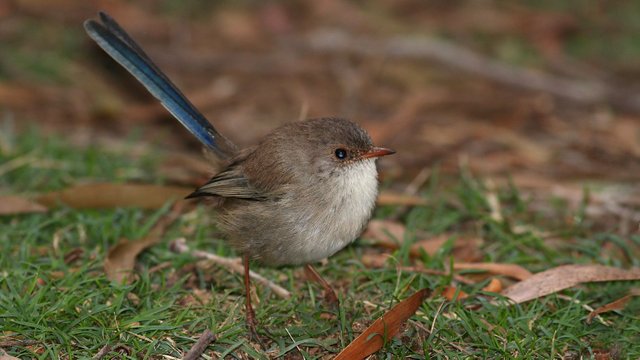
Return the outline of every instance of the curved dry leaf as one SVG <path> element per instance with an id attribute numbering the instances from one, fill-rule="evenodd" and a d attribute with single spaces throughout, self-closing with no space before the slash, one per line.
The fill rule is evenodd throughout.
<path id="1" fill-rule="evenodd" d="M 165 230 L 179 216 L 179 212 L 174 205 L 174 209 L 168 213 L 158 221 L 150 231 L 148 235 L 140 239 L 135 240 L 121 239 L 116 245 L 109 249 L 108 253 L 104 261 L 104 268 L 107 278 L 113 281 L 120 282 L 127 280 L 128 281 L 135 265 L 135 260 L 139 253 L 160 241 L 160 239 Z"/>
<path id="2" fill-rule="evenodd" d="M 527 279 L 513 285 L 505 289 L 501 294 L 516 303 L 521 303 L 554 293 L 574 286 L 586 282 L 618 281 L 623 280 L 640 280 L 640 268 L 633 268 L 628 270 L 600 265 L 564 265 L 535 274 Z"/>
<path id="3" fill-rule="evenodd" d="M 449 301 L 456 301 L 464 299 L 468 297 L 469 295 L 464 291 L 454 286 L 449 286 L 445 287 L 442 293 L 443 297 L 444 297 Z"/>
<path id="4" fill-rule="evenodd" d="M 521 266 L 516 264 L 496 263 L 465 263 L 461 262 L 453 264 L 454 270 L 482 270 L 495 275 L 502 275 L 519 280 L 524 280 L 533 276 L 531 272 Z"/>
<path id="5" fill-rule="evenodd" d="M 42 212 L 46 212 L 48 208 L 43 205 L 21 197 L 8 195 L 10 196 L 0 196 L 0 215 L 10 215 L 28 213 Z"/>
<path id="6" fill-rule="evenodd" d="M 390 339 L 398 333 L 402 324 L 414 314 L 430 293 L 429 289 L 421 289 L 411 296 L 399 303 L 377 320 L 355 339 L 336 356 L 334 360 L 349 360 L 362 359 L 378 351 Z"/>
<path id="7" fill-rule="evenodd" d="M 54 206 L 61 203 L 76 209 L 97 208 L 136 207 L 147 209 L 157 209 L 161 207 L 169 200 L 183 198 L 190 193 L 194 189 L 185 187 L 142 184 L 91 183 L 87 184 L 78 185 L 59 191 L 55 191 L 38 196 L 36 200 L 40 203 L 47 206 Z"/>
<path id="8" fill-rule="evenodd" d="M 587 324 L 590 324 L 594 317 L 605 312 L 617 310 L 622 310 L 631 299 L 635 295 L 631 294 L 628 294 L 623 297 L 607 304 L 602 306 L 595 309 L 587 316 L 586 321 Z"/>
<path id="9" fill-rule="evenodd" d="M 499 279 L 495 278 L 492 278 L 490 282 L 481 290 L 487 292 L 499 293 L 502 291 L 503 287 L 502 288 L 502 283 Z"/>

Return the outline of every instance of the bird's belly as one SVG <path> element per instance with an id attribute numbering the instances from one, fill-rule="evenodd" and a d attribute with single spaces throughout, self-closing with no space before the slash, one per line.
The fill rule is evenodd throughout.
<path id="1" fill-rule="evenodd" d="M 374 161 L 361 163 L 362 168 L 357 177 L 337 177 L 336 183 L 331 187 L 337 190 L 325 194 L 319 199 L 313 199 L 307 198 L 307 201 L 315 201 L 317 206 L 311 206 L 307 203 L 301 202 L 299 198 L 292 201 L 290 211 L 284 212 L 290 215 L 286 222 L 291 236 L 289 240 L 285 242 L 278 239 L 271 239 L 272 244 L 278 244 L 277 250 L 270 254 L 263 254 L 264 262 L 279 265 L 296 265 L 319 261 L 332 255 L 352 242 L 360 235 L 371 215 L 377 195 L 377 174 Z"/>
<path id="2" fill-rule="evenodd" d="M 330 209 L 324 210 L 315 216 L 308 222 L 302 222 L 298 224 L 297 248 L 296 257 L 291 259 L 293 264 L 300 264 L 314 262 L 324 259 L 334 254 L 352 242 L 358 237 L 369 218 L 371 213 L 371 209 L 362 209 L 342 209 L 346 212 L 342 215 L 335 212 Z"/>

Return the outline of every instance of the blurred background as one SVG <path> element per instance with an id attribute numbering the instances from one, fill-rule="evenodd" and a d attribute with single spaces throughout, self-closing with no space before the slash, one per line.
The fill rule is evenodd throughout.
<path id="1" fill-rule="evenodd" d="M 588 181 L 632 187 L 640 177 L 640 90 L 635 81 L 640 75 L 640 2 L 628 1 L 443 1 L 403 0 L 352 1 L 333 0 L 319 1 L 146 1 L 0 0 L 0 129 L 18 131 L 36 127 L 43 134 L 62 134 L 71 144 L 114 147 L 134 134 L 139 142 L 179 154 L 199 154 L 199 146 L 137 82 L 108 57 L 86 36 L 81 23 L 103 9 L 117 19 L 220 131 L 241 145 L 249 145 L 279 124 L 304 118 L 339 116 L 349 117 L 368 129 L 376 143 L 399 150 L 396 156 L 383 159 L 384 178 L 397 184 L 408 183 L 424 169 L 437 168 L 452 175 L 464 168 L 483 178 L 510 181 L 526 191 L 552 193 L 557 185 Z"/>

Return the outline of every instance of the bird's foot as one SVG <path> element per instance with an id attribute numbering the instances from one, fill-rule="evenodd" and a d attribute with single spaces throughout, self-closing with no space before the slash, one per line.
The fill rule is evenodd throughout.
<path id="1" fill-rule="evenodd" d="M 338 309 L 340 305 L 340 303 L 338 297 L 335 292 L 333 288 L 329 287 L 330 288 L 325 288 L 323 291 L 323 296 L 325 304 L 331 308 L 332 309 Z"/>
<path id="2" fill-rule="evenodd" d="M 246 322 L 248 333 L 248 337 L 251 342 L 257 343 L 262 347 L 260 348 L 266 349 L 262 339 L 258 333 L 257 329 L 258 327 L 258 323 L 255 316 L 253 309 L 249 310 L 251 311 L 247 311 L 246 318 Z"/>

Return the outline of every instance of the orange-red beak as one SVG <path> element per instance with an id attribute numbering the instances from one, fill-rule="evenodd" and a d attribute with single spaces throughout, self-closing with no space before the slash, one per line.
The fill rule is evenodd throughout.
<path id="1" fill-rule="evenodd" d="M 377 147 L 373 147 L 368 151 L 362 154 L 362 158 L 375 158 L 388 155 L 394 154 L 396 151 L 388 148 Z"/>

